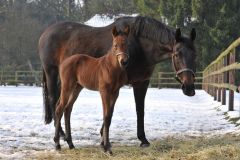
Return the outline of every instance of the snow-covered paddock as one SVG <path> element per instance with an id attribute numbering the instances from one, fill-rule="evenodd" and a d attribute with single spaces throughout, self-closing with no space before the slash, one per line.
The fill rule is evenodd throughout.
<path id="1" fill-rule="evenodd" d="M 212 97 L 201 90 L 197 90 L 195 97 L 190 97 L 184 96 L 181 90 L 177 89 L 155 89 L 149 88 L 147 94 L 145 102 L 145 129 L 147 138 L 152 141 L 170 136 L 179 137 L 206 136 L 223 134 L 227 133 L 238 132 L 238 128 L 224 119 L 222 112 L 216 111 L 216 107 L 219 107 L 220 103 L 214 102 Z M 9 158 L 23 156 L 39 150 L 51 150 L 55 147 L 53 141 L 54 131 L 53 124 L 49 125 L 44 125 L 43 117 L 42 94 L 41 88 L 37 87 L 11 87 L 0 87 L 0 158 Z M 89 91 L 84 89 L 81 93 L 73 108 L 71 120 L 73 141 L 76 147 L 91 145 L 99 145 L 100 140 L 100 136 L 99 132 L 102 124 L 102 113 L 101 100 L 98 92 Z M 121 143 L 127 145 L 139 145 L 136 135 L 136 116 L 135 107 L 132 89 L 124 88 L 120 90 L 120 94 L 116 104 L 110 130 L 110 141 L 114 143 Z M 66 143 L 61 140 L 62 148 L 67 147 Z"/>

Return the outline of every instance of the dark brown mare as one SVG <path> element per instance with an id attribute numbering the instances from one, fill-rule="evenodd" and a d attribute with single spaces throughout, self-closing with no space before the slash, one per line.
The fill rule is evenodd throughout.
<path id="1" fill-rule="evenodd" d="M 59 71 L 61 83 L 61 91 L 60 98 L 57 104 L 56 109 L 56 114 L 55 135 L 54 139 L 55 143 L 55 146 L 57 150 L 61 148 L 59 143 L 60 139 L 59 130 L 60 130 L 61 120 L 63 113 L 65 118 L 65 128 L 66 134 L 65 139 L 68 144 L 70 149 L 75 148 L 72 142 L 70 122 L 70 117 L 73 105 L 83 87 L 87 88 L 91 90 L 99 91 L 102 99 L 103 109 L 103 126 L 101 130 L 102 141 L 101 144 L 106 152 L 107 150 L 111 155 L 111 146 L 109 140 L 109 129 L 114 108 L 115 103 L 118 96 L 120 87 L 127 83 L 127 74 L 125 70 L 125 67 L 129 59 L 127 41 L 127 37 L 129 33 L 129 27 L 127 26 L 124 30 L 124 32 L 118 31 L 114 26 L 112 30 L 112 35 L 113 39 L 112 46 L 106 55 L 99 58 L 91 57 L 87 55 L 79 54 L 73 55 L 67 58 L 61 63 Z"/>
<path id="2" fill-rule="evenodd" d="M 193 96 L 195 93 L 194 83 L 195 61 L 196 54 L 193 42 L 196 35 L 194 28 L 189 37 L 181 35 L 180 30 L 175 31 L 164 24 L 152 18 L 137 16 L 139 17 L 123 17 L 118 19 L 110 25 L 105 27 L 92 27 L 77 23 L 71 22 L 64 22 L 55 24 L 47 28 L 41 36 L 39 42 L 39 53 L 43 69 L 43 88 L 45 117 L 45 123 L 49 124 L 54 117 L 56 103 L 59 97 L 60 91 L 60 84 L 58 79 L 59 71 L 59 66 L 64 59 L 75 53 L 84 53 L 87 55 L 94 57 L 101 57 L 106 53 L 112 45 L 112 39 L 111 30 L 113 26 L 117 26 L 117 29 L 123 29 L 126 25 L 130 25 L 130 32 L 128 38 L 128 49 L 130 57 L 129 63 L 126 68 L 128 79 L 127 83 L 132 85 L 135 99 L 137 116 L 137 137 L 141 142 L 141 146 L 149 146 L 149 143 L 145 136 L 144 125 L 144 101 L 147 90 L 149 84 L 149 80 L 153 72 L 155 65 L 160 62 L 172 58 L 178 79 L 181 82 L 183 93 L 188 96 Z M 64 134 L 60 126 L 60 132 L 62 136 Z"/>

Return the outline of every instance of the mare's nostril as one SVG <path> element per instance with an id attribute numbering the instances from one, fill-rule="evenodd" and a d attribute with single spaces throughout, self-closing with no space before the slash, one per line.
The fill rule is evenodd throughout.
<path id="1" fill-rule="evenodd" d="M 185 92 L 186 88 L 184 84 L 180 87 L 182 87 L 182 91 L 183 89 Z"/>

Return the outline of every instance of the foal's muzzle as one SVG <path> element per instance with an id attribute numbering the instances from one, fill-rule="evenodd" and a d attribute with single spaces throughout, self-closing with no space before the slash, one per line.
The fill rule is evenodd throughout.
<path id="1" fill-rule="evenodd" d="M 129 55 L 128 54 L 124 52 L 119 52 L 121 53 L 117 53 L 116 55 L 118 59 L 120 66 L 124 68 L 128 65 L 129 59 Z"/>

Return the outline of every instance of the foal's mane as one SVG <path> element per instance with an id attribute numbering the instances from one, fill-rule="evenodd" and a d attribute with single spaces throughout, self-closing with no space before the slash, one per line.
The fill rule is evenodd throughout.
<path id="1" fill-rule="evenodd" d="M 135 16 L 135 21 L 131 27 L 131 31 L 135 36 L 139 36 L 145 38 L 155 41 L 160 42 L 163 44 L 172 43 L 174 40 L 175 30 L 167 26 L 163 23 L 156 20 L 152 18 L 147 17 L 137 16 L 136 18 Z"/>

